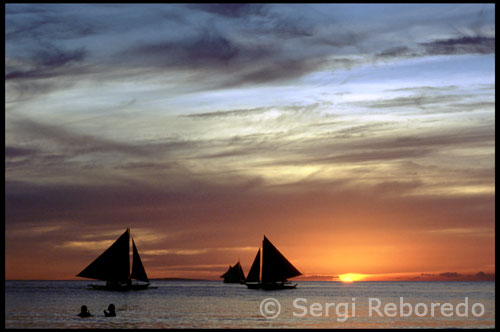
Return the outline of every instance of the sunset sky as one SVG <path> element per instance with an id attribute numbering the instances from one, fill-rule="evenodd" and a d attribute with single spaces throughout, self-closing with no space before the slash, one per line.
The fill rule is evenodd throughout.
<path id="1" fill-rule="evenodd" d="M 239 259 L 246 274 L 265 235 L 306 276 L 337 276 L 341 274 L 398 275 L 494 273 L 494 261 L 495 9 L 493 4 L 388 5 L 372 4 L 249 4 L 227 5 L 187 4 L 119 5 L 115 4 L 7 4 L 6 8 L 5 111 L 5 266 L 7 279 L 82 279 L 74 277 L 129 227 L 150 277 L 217 278 Z"/>

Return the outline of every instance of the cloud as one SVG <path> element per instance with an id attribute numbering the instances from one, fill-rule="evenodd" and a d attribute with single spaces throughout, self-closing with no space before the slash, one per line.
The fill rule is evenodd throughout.
<path id="1" fill-rule="evenodd" d="M 302 275 L 293 280 L 302 280 L 321 281 L 329 281 L 339 279 L 339 276 L 337 275 Z"/>
<path id="2" fill-rule="evenodd" d="M 72 5 L 6 5 L 6 128 L 5 163 L 6 244 L 14 263 L 40 249 L 48 261 L 54 254 L 72 265 L 76 251 L 114 239 L 114 233 L 127 227 L 138 230 L 141 249 L 156 272 L 183 264 L 197 266 L 207 262 L 226 267 L 239 254 L 253 260 L 255 239 L 267 232 L 282 234 L 283 229 L 295 229 L 287 235 L 314 238 L 355 230 L 418 231 L 425 238 L 476 241 L 475 229 L 491 229 L 494 212 L 493 160 L 494 130 L 491 120 L 494 86 L 474 66 L 470 76 L 484 85 L 449 80 L 441 86 L 441 71 L 429 72 L 403 86 L 391 71 L 426 69 L 435 62 L 413 58 L 452 54 L 460 65 L 464 54 L 494 55 L 494 38 L 487 28 L 494 24 L 487 5 L 482 17 L 465 19 L 477 10 L 461 5 L 430 7 L 371 6 L 303 5 L 220 4 Z M 22 242 L 41 233 L 40 241 Z M 382 72 L 388 80 L 378 81 L 377 75 Z M 474 34 L 463 34 L 469 24 Z M 64 251 L 53 245 L 65 243 Z"/>
<path id="3" fill-rule="evenodd" d="M 27 40 L 35 40 L 39 42 L 52 40 L 66 40 L 89 36 L 97 33 L 97 26 L 89 21 L 83 20 L 81 18 L 66 11 L 62 7 L 47 5 L 17 5 L 8 4 L 6 7 L 6 39 L 22 41 Z M 50 35 L 52 39 L 48 38 Z"/>
<path id="4" fill-rule="evenodd" d="M 396 46 L 398 47 L 393 47 L 385 50 L 377 54 L 376 53 L 376 57 L 381 58 L 390 58 L 397 57 L 406 56 L 410 54 L 410 49 L 406 46 Z"/>
<path id="5" fill-rule="evenodd" d="M 131 63 L 143 64 L 145 66 L 155 65 L 156 67 L 175 68 L 182 68 L 203 67 L 208 68 L 214 66 L 223 68 L 226 67 L 245 50 L 239 47 L 223 36 L 213 31 L 200 31 L 200 33 L 191 38 L 187 38 L 177 41 L 163 41 L 135 46 L 125 51 L 124 54 L 126 58 L 122 55 L 117 59 L 124 59 Z"/>
<path id="6" fill-rule="evenodd" d="M 108 240 L 96 241 L 91 241 L 88 240 L 84 241 L 67 241 L 57 246 L 59 247 L 67 249 L 73 249 L 89 251 L 95 251 L 107 249 L 107 248 L 113 243 Z"/>
<path id="7" fill-rule="evenodd" d="M 213 250 L 222 251 L 236 252 L 239 251 L 255 251 L 256 249 L 255 247 L 251 247 L 245 246 L 247 247 L 224 247 L 216 248 Z"/>
<path id="8" fill-rule="evenodd" d="M 207 273 L 208 272 L 212 274 L 209 276 L 215 279 L 228 267 L 228 264 L 184 264 L 180 265 L 171 265 L 167 268 L 162 268 L 162 275 L 165 276 L 175 275 L 179 273 L 185 276 L 187 272 L 203 272 Z"/>
<path id="9" fill-rule="evenodd" d="M 445 55 L 468 54 L 491 54 L 495 53 L 495 37 L 477 36 L 464 36 L 462 37 L 435 40 L 430 42 L 420 43 L 425 49 L 425 50 L 428 55 Z"/>
<path id="10" fill-rule="evenodd" d="M 5 160 L 9 160 L 17 158 L 29 157 L 36 153 L 36 150 L 31 148 L 26 148 L 9 146 L 5 146 Z"/>
<path id="11" fill-rule="evenodd" d="M 488 237 L 493 236 L 488 228 L 474 228 L 470 227 L 464 228 L 466 227 L 462 228 L 455 228 L 433 229 L 429 230 L 426 232 L 433 234 L 444 234 L 447 236 L 466 236 L 468 237 L 473 236 Z"/>
<path id="12" fill-rule="evenodd" d="M 241 4 L 136 5 L 117 7 L 102 5 L 90 5 L 60 6 L 56 5 L 32 6 L 9 4 L 7 8 L 6 57 L 6 78 L 10 89 L 15 89 L 24 99 L 58 89 L 67 88 L 70 81 L 75 81 L 75 75 L 94 80 L 121 82 L 124 76 L 130 81 L 157 80 L 159 75 L 175 78 L 177 93 L 242 86 L 269 84 L 297 80 L 312 72 L 325 69 L 331 70 L 348 69 L 374 61 L 396 59 L 401 57 L 443 54 L 494 54 L 494 37 L 485 36 L 481 27 L 491 19 L 481 13 L 473 23 L 477 36 L 452 37 L 423 42 L 415 45 L 403 44 L 379 49 L 391 35 L 386 29 L 367 29 L 334 10 L 337 6 L 299 5 L 286 10 L 281 5 Z M 62 85 L 55 78 L 68 80 Z M 409 24 L 418 24 L 416 17 Z M 127 33 L 129 38 L 118 38 Z M 127 21 L 122 17 L 134 17 Z"/>
<path id="13" fill-rule="evenodd" d="M 383 98 L 353 102 L 357 105 L 371 109 L 377 109 L 390 111 L 391 109 L 405 111 L 405 114 L 440 114 L 466 112 L 483 111 L 493 109 L 495 102 L 490 93 L 484 93 L 484 89 L 478 88 L 468 88 L 466 89 L 453 85 L 441 87 L 423 86 L 418 87 L 393 89 L 389 90 L 390 96 L 394 93 L 405 93 L 405 95 L 391 98 Z"/>
<path id="14" fill-rule="evenodd" d="M 228 247 L 226 248 L 214 248 L 192 249 L 177 249 L 173 248 L 169 249 L 161 249 L 145 250 L 141 250 L 141 255 L 197 255 L 204 254 L 215 251 L 225 251 L 233 253 L 240 251 L 253 251 L 257 249 L 254 247 Z"/>
<path id="15" fill-rule="evenodd" d="M 49 224 L 39 225 L 33 222 L 29 227 L 10 230 L 8 236 L 15 238 L 34 238 L 46 236 L 50 236 L 50 233 L 56 232 L 60 232 L 64 227 L 60 224 L 55 224 L 51 225 Z"/>
<path id="16" fill-rule="evenodd" d="M 18 4 L 14 6 L 7 4 L 5 7 L 5 11 L 7 15 L 15 15 L 19 14 L 23 15 L 30 14 L 35 14 L 46 13 L 47 11 L 46 7 L 42 5 L 28 4 L 30 5 L 22 4 Z"/>
<path id="17" fill-rule="evenodd" d="M 255 253 L 250 249 L 263 234 L 281 234 L 285 225 L 293 225 L 296 233 L 305 238 L 312 236 L 310 231 L 328 234 L 334 225 L 336 232 L 342 232 L 346 229 L 369 229 L 377 219 L 376 229 L 394 232 L 401 229 L 411 232 L 436 229 L 436 225 L 446 228 L 489 228 L 494 214 L 494 196 L 465 196 L 409 197 L 401 196 L 401 184 L 389 184 L 372 188 L 329 180 L 305 180 L 294 187 L 272 188 L 261 182 L 248 189 L 241 182 L 239 175 L 225 175 L 227 185 L 186 178 L 183 187 L 171 187 L 171 178 L 165 175 L 156 178 L 155 187 L 142 182 L 113 184 L 62 184 L 52 183 L 41 185 L 25 182 L 15 182 L 7 179 L 5 184 L 6 224 L 6 246 L 22 254 L 11 235 L 16 229 L 31 229 L 34 225 L 43 226 L 60 225 L 65 226 L 45 233 L 42 240 L 29 244 L 30 251 L 45 247 L 45 252 L 62 256 L 61 252 L 51 248 L 54 244 L 68 243 L 67 250 L 79 250 L 91 241 L 105 241 L 111 243 L 115 236 L 103 238 L 97 235 L 112 232 L 122 232 L 125 227 L 130 227 L 139 246 L 140 252 L 151 258 L 148 268 L 155 272 L 157 268 L 174 273 L 170 267 L 181 264 L 178 257 L 183 257 L 183 264 L 224 263 L 234 260 L 236 251 L 250 261 Z M 160 241 L 152 241 L 136 232 L 137 228 L 148 230 L 165 237 Z M 80 259 L 80 269 L 101 252 L 87 245 L 89 256 Z M 67 251 L 68 260 L 74 261 L 75 251 Z M 393 191 L 396 195 L 386 200 L 386 191 Z M 159 255 L 166 260 L 153 259 Z M 93 235 L 83 239 L 82 235 Z"/>
<path id="18" fill-rule="evenodd" d="M 147 155 L 151 153 L 139 145 L 119 142 L 87 134 L 79 133 L 70 130 L 62 126 L 56 125 L 48 124 L 25 117 L 18 117 L 9 122 L 13 129 L 19 133 L 23 133 L 25 137 L 29 137 L 37 141 L 40 147 L 37 149 L 48 149 L 39 143 L 44 142 L 56 144 L 57 148 L 51 152 L 59 153 L 67 159 L 79 155 L 103 152 L 109 152 L 139 155 Z M 29 150 L 33 153 L 33 148 Z"/>
<path id="19" fill-rule="evenodd" d="M 41 50 L 33 54 L 34 63 L 29 64 L 30 69 L 25 69 L 11 68 L 7 67 L 5 79 L 8 80 L 31 79 L 38 79 L 51 78 L 60 75 L 69 75 L 68 71 L 69 71 L 68 65 L 75 62 L 81 62 L 84 60 L 86 52 L 83 48 L 69 51 L 64 51 L 59 49 L 51 48 L 47 50 Z M 79 69 L 75 72 L 81 72 Z"/>
<path id="20" fill-rule="evenodd" d="M 193 114 L 183 115 L 184 117 L 195 118 L 203 118 L 201 119 L 210 118 L 220 118 L 236 116 L 247 116 L 251 115 L 260 114 L 269 111 L 273 107 L 259 107 L 257 108 L 247 109 L 243 109 L 224 111 L 207 112 L 203 113 L 197 113 Z"/>
<path id="21" fill-rule="evenodd" d="M 446 272 L 438 274 L 441 276 L 448 277 L 452 278 L 461 276 L 462 275 L 456 272 Z"/>
<path id="22" fill-rule="evenodd" d="M 450 280 L 457 281 L 495 281 L 495 273 L 485 273 L 481 271 L 477 273 L 462 273 L 454 272 L 432 273 L 421 273 L 419 277 L 415 277 L 412 279 L 419 280 L 430 281 L 434 280 L 439 281 L 446 281 Z M 409 279 L 407 277 L 401 279 Z"/>
<path id="23" fill-rule="evenodd" d="M 116 55 L 115 59 L 120 63 L 146 68 L 154 68 L 165 71 L 190 70 L 190 76 L 196 79 L 189 79 L 187 83 L 202 85 L 202 89 L 216 89 L 253 84 L 275 83 L 299 78 L 327 64 L 326 54 L 312 55 L 307 53 L 303 54 L 285 54 L 285 50 L 280 47 L 281 41 L 272 42 L 255 42 L 245 43 L 237 42 L 214 29 L 195 31 L 194 36 L 185 38 L 181 40 L 161 40 L 131 47 Z"/>
<path id="24" fill-rule="evenodd" d="M 206 253 L 209 250 L 205 249 L 159 249 L 157 250 L 142 250 L 141 253 L 143 255 L 155 255 L 153 256 L 160 255 L 197 255 Z"/>
<path id="25" fill-rule="evenodd" d="M 435 92 L 456 91 L 459 87 L 456 85 L 450 85 L 446 86 L 424 86 L 408 87 L 402 88 L 390 89 L 387 91 L 394 92 L 417 92 L 422 94 L 424 93 Z"/>
<path id="26" fill-rule="evenodd" d="M 304 75 L 320 68 L 328 62 L 324 57 L 312 57 L 307 59 L 300 58 L 296 59 L 285 58 L 279 59 L 269 59 L 249 71 L 234 79 L 228 81 L 228 86 L 235 84 L 239 85 L 249 83 L 261 83 L 281 81 L 302 77 Z"/>
<path id="27" fill-rule="evenodd" d="M 398 46 L 386 49 L 374 55 L 375 60 L 387 60 L 400 58 L 419 57 L 442 55 L 453 55 L 476 54 L 495 54 L 495 37 L 480 36 L 464 36 L 445 39 L 437 39 L 432 41 L 419 43 L 417 48 L 411 48 L 407 46 Z"/>
<path id="28" fill-rule="evenodd" d="M 266 12 L 266 6 L 262 4 L 244 4 L 241 3 L 237 4 L 196 4 L 188 5 L 189 8 L 191 8 L 215 14 L 232 18 L 239 17 L 244 17 L 250 15 L 258 15 L 262 14 Z"/>
<path id="29" fill-rule="evenodd" d="M 21 58 L 17 58 L 6 57 L 5 73 L 7 103 L 20 102 L 56 90 L 70 87 L 75 81 L 75 76 L 81 76 L 87 73 L 88 69 L 84 63 L 87 56 L 87 51 L 83 48 L 68 50 L 64 50 L 49 44 L 45 44 L 30 54 Z M 68 80 L 61 80 L 62 77 L 68 77 Z"/>

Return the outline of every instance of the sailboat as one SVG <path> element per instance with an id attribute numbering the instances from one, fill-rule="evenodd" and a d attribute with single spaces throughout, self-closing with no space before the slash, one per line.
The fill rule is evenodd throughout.
<path id="1" fill-rule="evenodd" d="M 94 289 L 103 290 L 113 290 L 122 291 L 147 289 L 150 283 L 139 255 L 137 248 L 133 239 L 130 234 L 129 228 L 105 251 L 76 276 L 81 277 L 106 281 L 106 285 L 97 285 L 93 284 L 89 285 Z M 130 240 L 132 240 L 133 254 L 132 271 L 130 271 Z M 136 283 L 132 285 L 132 279 L 144 282 L 147 284 Z"/>
<path id="2" fill-rule="evenodd" d="M 228 270 L 222 275 L 221 274 L 220 278 L 224 278 L 223 282 L 226 283 L 243 283 L 245 282 L 245 278 L 243 270 L 239 261 L 233 266 L 229 266 Z"/>
<path id="3" fill-rule="evenodd" d="M 278 250 L 264 235 L 262 247 L 262 266 L 261 263 L 261 249 L 259 249 L 248 274 L 245 283 L 249 289 L 262 289 L 266 290 L 289 289 L 296 288 L 297 284 L 292 284 L 286 279 L 301 275 L 301 274 Z"/>

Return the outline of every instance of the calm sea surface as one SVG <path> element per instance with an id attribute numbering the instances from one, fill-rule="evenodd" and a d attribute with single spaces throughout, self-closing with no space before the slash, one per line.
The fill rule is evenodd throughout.
<path id="1" fill-rule="evenodd" d="M 88 281 L 6 281 L 5 308 L 5 328 L 405 328 L 433 327 L 440 328 L 493 328 L 495 324 L 495 282 L 357 282 L 353 283 L 300 281 L 297 289 L 276 291 L 250 290 L 243 285 L 209 281 L 153 281 L 152 285 L 159 288 L 133 292 L 112 292 L 87 289 Z M 116 306 L 117 317 L 105 318 L 103 312 L 111 302 Z M 82 319 L 78 317 L 81 305 L 86 305 L 94 316 Z M 430 313 L 434 302 L 434 315 Z M 401 311 L 401 296 L 403 307 Z"/>

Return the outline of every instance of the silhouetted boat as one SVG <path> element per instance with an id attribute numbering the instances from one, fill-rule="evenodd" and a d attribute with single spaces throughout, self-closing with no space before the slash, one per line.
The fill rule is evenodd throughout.
<path id="1" fill-rule="evenodd" d="M 301 275 L 301 274 L 278 250 L 264 235 L 262 250 L 262 266 L 261 263 L 261 249 L 259 249 L 248 274 L 245 283 L 249 289 L 262 289 L 266 290 L 287 289 L 295 288 L 298 284 L 292 284 L 286 279 Z"/>
<path id="2" fill-rule="evenodd" d="M 114 290 L 118 291 L 139 290 L 147 289 L 150 284 L 146 273 L 133 239 L 131 237 L 129 227 L 106 251 L 105 251 L 82 271 L 76 276 L 106 281 L 106 285 L 97 285 L 93 284 L 89 285 L 94 289 L 101 290 Z M 130 272 L 130 240 L 132 240 L 133 253 L 132 270 Z M 136 283 L 132 285 L 132 279 L 145 282 L 147 284 Z"/>
<path id="3" fill-rule="evenodd" d="M 245 282 L 245 278 L 243 270 L 239 261 L 233 266 L 229 266 L 228 270 L 222 275 L 221 274 L 220 278 L 224 278 L 223 282 L 226 283 L 243 283 Z"/>

